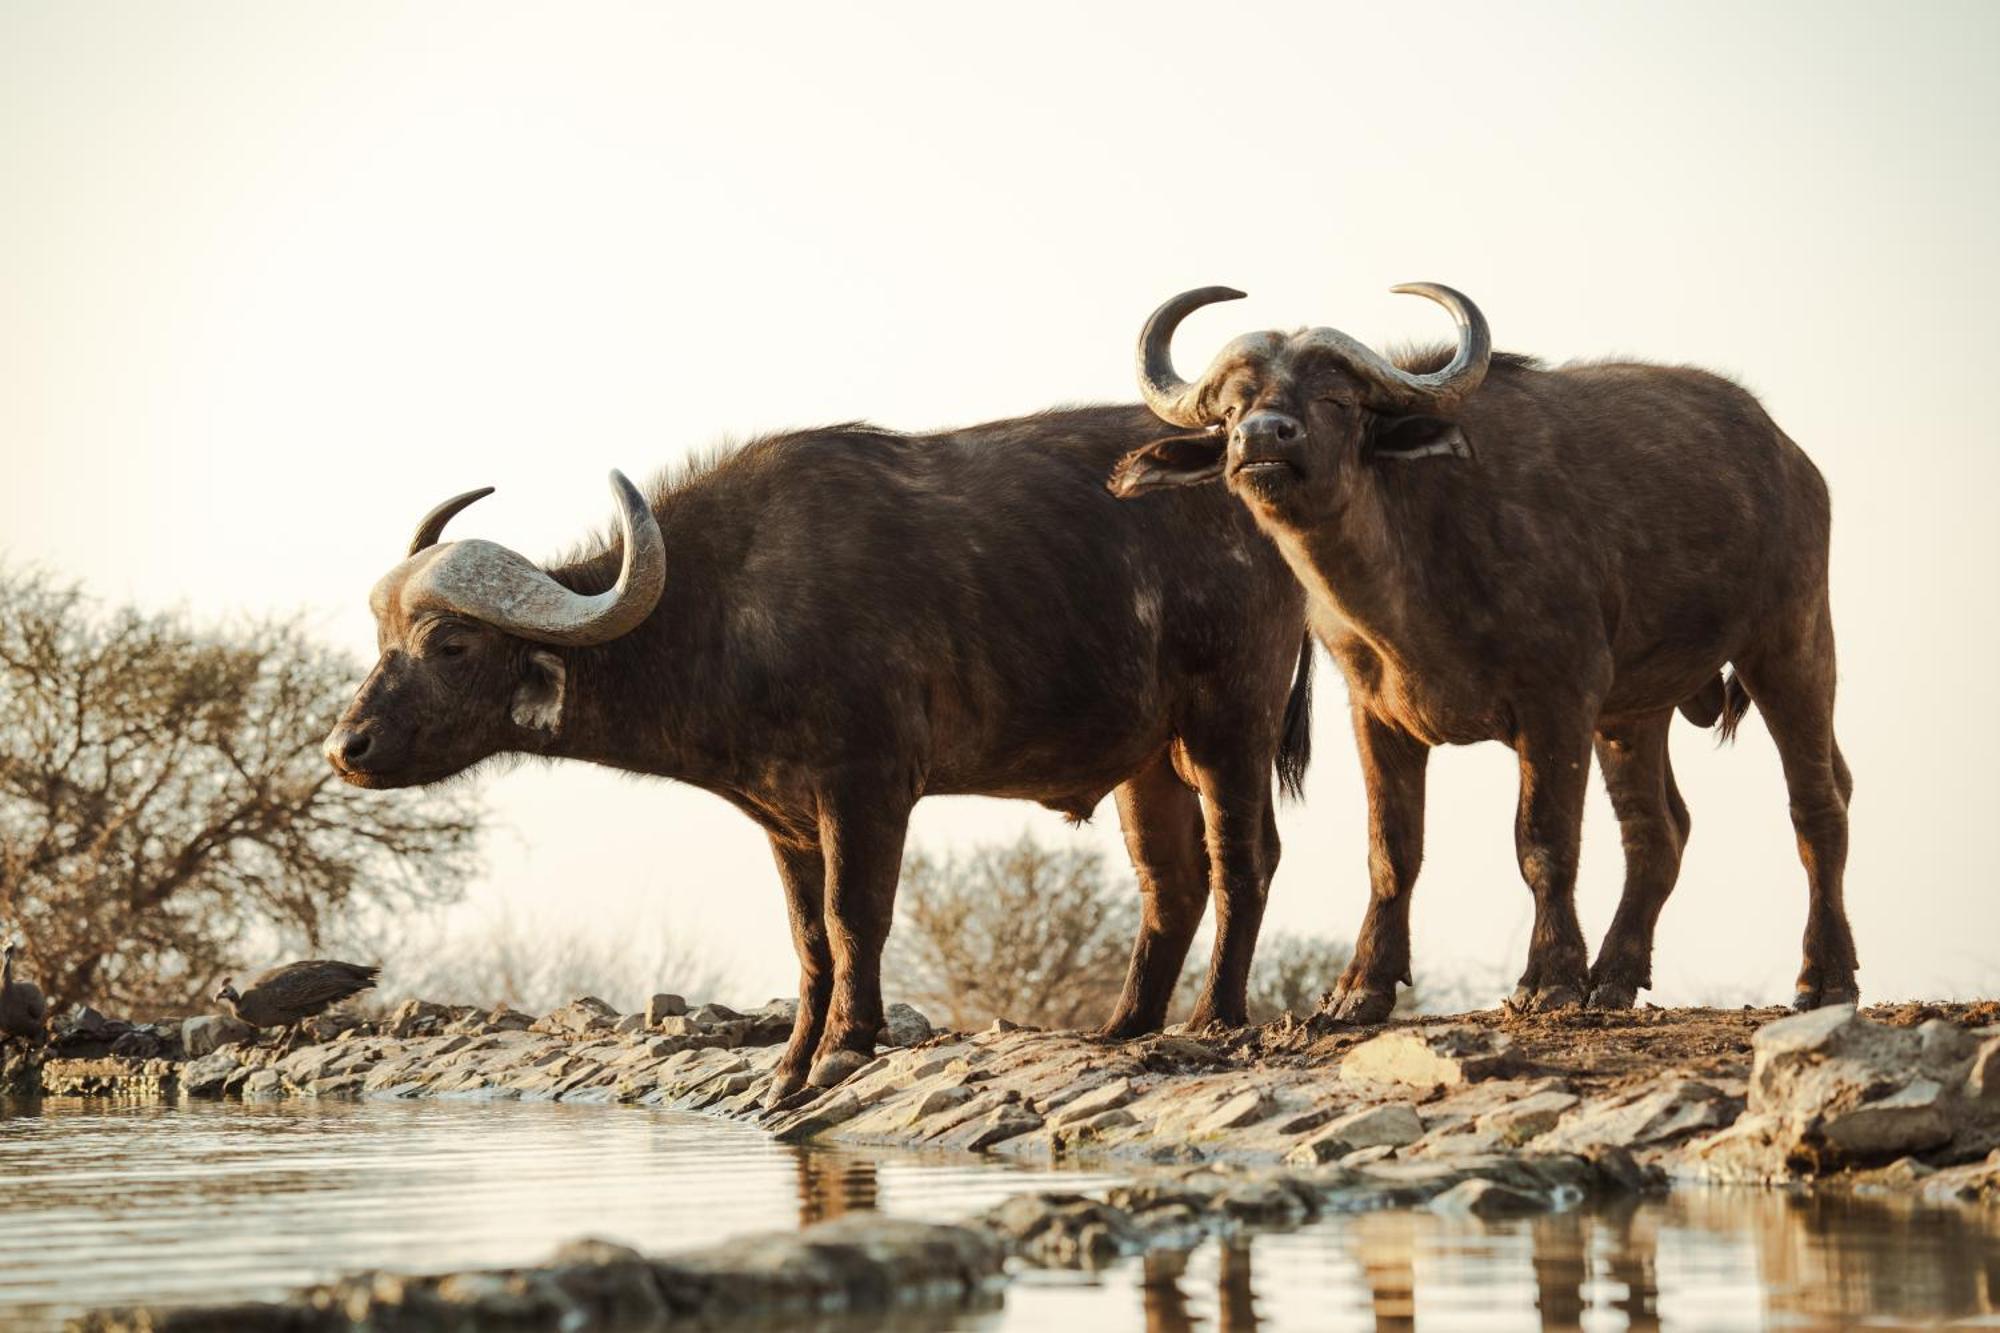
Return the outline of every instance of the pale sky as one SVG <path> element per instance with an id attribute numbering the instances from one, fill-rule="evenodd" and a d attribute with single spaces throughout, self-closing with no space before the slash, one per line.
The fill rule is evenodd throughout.
<path id="1" fill-rule="evenodd" d="M 2000 282 L 2000 7 L 1989 4 L 872 5 L 173 4 L 0 2 L 0 559 L 43 564 L 102 595 L 214 617 L 304 607 L 327 640 L 372 657 L 366 594 L 435 500 L 480 484 L 500 490 L 454 526 L 547 557 L 607 518 L 606 469 L 645 474 L 722 438 L 861 416 L 916 431 L 1077 401 L 1130 400 L 1135 329 L 1156 303 L 1184 287 L 1226 282 L 1253 298 L 1191 319 L 1179 345 L 1187 369 L 1243 329 L 1329 322 L 1371 341 L 1449 333 L 1435 307 L 1385 290 L 1409 279 L 1449 282 L 1481 303 L 1502 347 L 1555 359 L 1612 354 L 1691 362 L 1739 375 L 1829 476 L 1836 511 L 1833 594 L 1843 662 L 1838 727 L 1857 780 L 1848 894 L 1869 999 L 2000 989 L 1994 622 L 1996 435 L 1976 386 L 1993 381 Z M 473 897 L 606 930 L 671 919 L 738 970 L 746 996 L 789 992 L 795 970 L 762 834 L 716 797 L 569 764 L 495 776 L 490 872 Z M 1677 723 L 1674 762 L 1695 818 L 1692 846 L 1659 932 L 1653 1001 L 1788 999 L 1807 902 L 1775 754 L 1755 719 L 1733 750 Z M 1414 905 L 1417 969 L 1521 968 L 1532 907 L 1512 861 L 1513 755 L 1491 744 L 1433 759 L 1428 857 Z M 1287 809 L 1268 927 L 1351 935 L 1366 901 L 1363 801 L 1337 673 L 1325 671 L 1308 799 Z M 912 836 L 933 848 L 1033 832 L 1087 841 L 1124 866 L 1111 803 L 1079 834 L 1035 805 L 955 798 L 921 805 Z M 1579 905 L 1593 944 L 1611 918 L 1623 868 L 1609 803 L 1593 791 Z"/>

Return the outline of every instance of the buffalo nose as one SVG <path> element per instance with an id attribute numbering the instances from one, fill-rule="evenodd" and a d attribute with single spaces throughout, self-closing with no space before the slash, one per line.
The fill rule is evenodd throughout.
<path id="1" fill-rule="evenodd" d="M 347 728 L 338 728 L 328 738 L 324 746 L 324 752 L 336 768 L 352 768 L 367 755 L 373 740 L 365 731 Z"/>
<path id="2" fill-rule="evenodd" d="M 1289 445 L 1302 438 L 1304 431 L 1302 423 L 1288 414 L 1272 411 L 1264 411 L 1251 414 L 1242 420 L 1235 429 L 1236 442 L 1241 446 L 1262 445 Z"/>

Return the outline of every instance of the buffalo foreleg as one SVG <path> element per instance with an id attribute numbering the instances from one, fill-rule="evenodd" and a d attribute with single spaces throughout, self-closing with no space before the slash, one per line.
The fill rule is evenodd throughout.
<path id="1" fill-rule="evenodd" d="M 1626 861 L 1626 878 L 1618 909 L 1591 972 L 1590 1008 L 1625 1009 L 1634 1005 L 1638 990 L 1652 986 L 1651 960 L 1656 921 L 1677 880 L 1691 821 L 1672 774 L 1668 741 L 1673 712 L 1665 711 L 1636 720 L 1600 726 L 1595 741 L 1596 754 L 1620 828 Z"/>
<path id="2" fill-rule="evenodd" d="M 1412 985 L 1409 920 L 1412 894 L 1423 852 L 1428 746 L 1356 707 L 1353 720 L 1368 799 L 1370 898 L 1351 961 L 1321 1005 L 1324 1013 L 1345 1022 L 1374 1023 L 1387 1019 L 1395 1007 L 1398 983 Z"/>
<path id="3" fill-rule="evenodd" d="M 824 859 L 828 938 L 833 965 L 831 1000 L 807 1081 L 815 1087 L 837 1085 L 871 1055 L 884 1016 L 880 976 L 881 955 L 890 929 L 911 800 L 891 798 L 892 785 L 886 782 L 864 784 L 822 795 L 819 830 Z"/>

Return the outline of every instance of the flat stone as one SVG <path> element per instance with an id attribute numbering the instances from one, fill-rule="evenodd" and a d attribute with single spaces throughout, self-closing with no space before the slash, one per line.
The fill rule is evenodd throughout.
<path id="1" fill-rule="evenodd" d="M 1230 1096 L 1215 1110 L 1201 1119 L 1195 1128 L 1196 1135 L 1213 1135 L 1255 1123 L 1268 1117 L 1276 1110 L 1276 1103 L 1267 1092 L 1253 1087 Z"/>
<path id="2" fill-rule="evenodd" d="M 1084 1122 L 1105 1111 L 1126 1105 L 1134 1097 L 1134 1089 L 1129 1079 L 1119 1078 L 1099 1085 L 1064 1103 L 1051 1114 L 1051 1123 L 1059 1127 Z"/>
<path id="3" fill-rule="evenodd" d="M 239 1067 L 239 1061 L 231 1054 L 219 1051 L 189 1062 L 181 1066 L 179 1083 L 181 1090 L 188 1095 L 200 1097 L 220 1095 L 226 1081 Z"/>
<path id="4" fill-rule="evenodd" d="M 671 1016 L 681 1016 L 687 1013 L 687 1003 L 681 995 L 669 993 L 658 993 L 649 998 L 645 1012 L 645 1020 L 648 1027 L 655 1026 L 664 1018 Z"/>
<path id="5" fill-rule="evenodd" d="M 1491 1133 L 1508 1144 L 1521 1144 L 1553 1129 L 1564 1114 L 1579 1105 L 1579 1098 L 1569 1093 L 1552 1091 L 1535 1094 L 1507 1104 L 1479 1118 L 1476 1124 L 1478 1131 Z"/>
<path id="6" fill-rule="evenodd" d="M 736 1011 L 720 1004 L 710 1003 L 701 1006 L 692 1011 L 691 1016 L 704 1025 L 709 1025 L 740 1020 L 743 1016 Z"/>
<path id="7" fill-rule="evenodd" d="M 1409 1103 L 1396 1102 L 1362 1109 L 1337 1117 L 1328 1123 L 1320 1137 L 1334 1137 L 1345 1141 L 1351 1150 L 1382 1145 L 1398 1147 L 1416 1142 L 1425 1132 L 1423 1122 Z"/>
<path id="8" fill-rule="evenodd" d="M 1570 1112 L 1556 1128 L 1533 1140 L 1539 1150 L 1578 1152 L 1603 1143 L 1631 1148 L 1671 1142 L 1700 1130 L 1719 1128 L 1733 1122 L 1741 1108 L 1737 1101 L 1706 1083 L 1678 1078 L 1662 1086 L 1650 1086 L 1634 1096 L 1590 1103 Z"/>
<path id="9" fill-rule="evenodd" d="M 1431 1200 L 1428 1205 L 1431 1211 L 1450 1216 L 1466 1216 L 1489 1218 L 1527 1215 L 1547 1211 L 1550 1205 L 1548 1200 L 1533 1193 L 1490 1180 L 1474 1178 L 1462 1181 Z"/>
<path id="10" fill-rule="evenodd" d="M 1943 1087 L 1933 1080 L 1920 1078 L 1887 1096 L 1826 1115 L 1819 1130 L 1825 1142 L 1848 1158 L 1857 1160 L 1929 1150 L 1952 1141 L 1953 1127 L 1945 1105 Z"/>
<path id="11" fill-rule="evenodd" d="M 1009 1104 L 998 1107 L 988 1115 L 941 1138 L 939 1145 L 971 1151 L 981 1151 L 1003 1141 L 1014 1138 L 1040 1128 L 1044 1122 L 1041 1117 L 1017 1105 Z"/>
<path id="12" fill-rule="evenodd" d="M 1509 1065 L 1509 1040 L 1504 1034 L 1488 1032 L 1465 1024 L 1385 1032 L 1351 1049 L 1341 1062 L 1341 1080 L 1356 1087 L 1399 1085 L 1416 1089 L 1455 1088 L 1504 1073 Z"/>

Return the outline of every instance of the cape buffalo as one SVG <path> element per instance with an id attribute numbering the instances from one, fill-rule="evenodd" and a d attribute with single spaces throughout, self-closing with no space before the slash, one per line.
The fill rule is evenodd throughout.
<path id="1" fill-rule="evenodd" d="M 1674 706 L 1730 730 L 1753 698 L 1779 747 L 1810 892 L 1797 1006 L 1854 1001 L 1856 958 L 1841 895 L 1851 780 L 1833 733 L 1834 643 L 1828 600 L 1829 497 L 1819 471 L 1741 386 L 1696 368 L 1609 362 L 1546 368 L 1530 358 L 1493 354 L 1485 318 L 1464 295 L 1431 283 L 1395 288 L 1435 300 L 1457 319 L 1458 347 L 1389 360 L 1336 329 L 1246 334 L 1228 345 L 1193 385 L 1173 373 L 1168 344 L 1190 311 L 1243 293 L 1210 287 L 1170 299 L 1146 323 L 1139 346 L 1141 387 L 1157 415 L 1186 431 L 1133 452 L 1112 475 L 1119 495 L 1222 478 L 1275 541 L 1310 593 L 1309 618 L 1347 676 L 1369 798 L 1372 896 L 1354 956 L 1329 1001 L 1336 1016 L 1370 1022 L 1386 1015 L 1409 968 L 1408 906 L 1421 855 L 1426 759 L 1432 746 L 1500 739 L 1520 756 L 1517 861 L 1535 900 L 1535 930 L 1513 1007 L 1629 1006 L 1650 980 L 1653 927 L 1675 880 L 1691 822 L 1669 767 L 1667 733 Z M 1625 894 L 1593 968 L 1574 910 L 1574 889 L 1585 787 L 1594 744 L 1628 850 Z"/>
<path id="2" fill-rule="evenodd" d="M 946 433 L 907 436 L 857 424 L 764 438 L 645 496 L 615 473 L 619 535 L 545 569 L 490 541 L 438 542 L 447 521 L 487 489 L 447 500 L 422 521 L 406 558 L 373 589 L 381 659 L 325 743 L 329 760 L 347 782 L 375 788 L 436 782 L 503 751 L 578 759 L 695 784 L 733 802 L 768 832 L 801 964 L 799 1016 L 773 1094 L 835 1082 L 871 1049 L 882 1018 L 879 976 L 910 808 L 923 795 L 962 793 L 1033 799 L 1081 820 L 1112 790 L 1146 903 L 1124 993 L 1104 1030 L 1122 1036 L 1157 1029 L 1211 888 L 1219 921 L 1215 955 L 1193 1021 L 1244 1023 L 1246 977 L 1278 848 L 1271 794 L 1272 765 L 1295 791 L 1307 757 L 1310 652 L 1302 589 L 1242 509 L 1217 492 L 1135 509 L 1104 492 L 1103 475 L 1158 431 L 1143 406 L 1063 410 Z"/>

